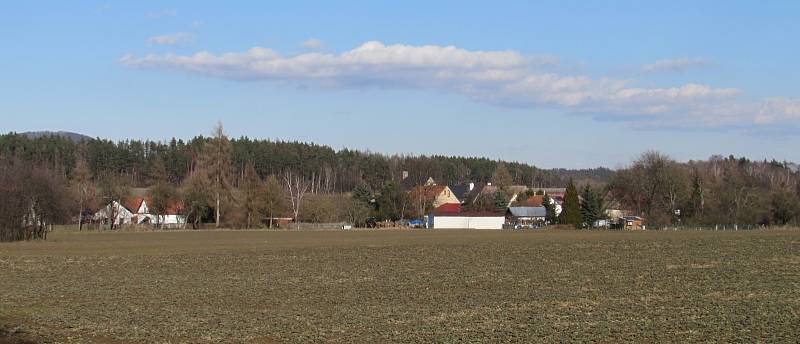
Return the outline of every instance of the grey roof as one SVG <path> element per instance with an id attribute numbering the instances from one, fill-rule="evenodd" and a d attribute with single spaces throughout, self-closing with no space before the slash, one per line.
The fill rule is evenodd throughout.
<path id="1" fill-rule="evenodd" d="M 469 185 L 470 184 L 464 183 L 460 183 L 462 184 L 458 184 L 449 186 L 454 195 L 459 201 L 464 202 L 468 193 L 470 192 Z"/>
<path id="2" fill-rule="evenodd" d="M 546 217 L 546 207 L 510 207 L 509 210 L 513 216 L 518 217 Z"/>

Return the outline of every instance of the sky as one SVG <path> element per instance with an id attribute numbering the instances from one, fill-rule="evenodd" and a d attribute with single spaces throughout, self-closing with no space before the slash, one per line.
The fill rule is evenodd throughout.
<path id="1" fill-rule="evenodd" d="M 209 3 L 193 1 L 80 1 L 27 1 L 3 3 L 0 17 L 0 131 L 66 130 L 114 140 L 187 138 L 208 134 L 219 120 L 230 136 L 314 142 L 338 149 L 349 148 L 392 154 L 437 154 L 486 157 L 530 163 L 545 168 L 624 167 L 645 150 L 658 150 L 682 161 L 729 154 L 757 159 L 800 161 L 800 43 L 800 1 L 745 2 L 741 1 L 489 1 L 315 2 L 293 1 L 236 1 Z"/>

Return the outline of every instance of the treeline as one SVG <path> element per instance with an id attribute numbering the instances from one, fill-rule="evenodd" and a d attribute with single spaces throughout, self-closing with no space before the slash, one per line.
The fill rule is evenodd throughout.
<path id="1" fill-rule="evenodd" d="M 632 210 L 635 214 L 644 216 L 649 226 L 673 225 L 678 224 L 701 225 L 731 224 L 736 225 L 796 225 L 800 223 L 800 175 L 785 162 L 771 161 L 752 161 L 745 158 L 713 156 L 708 161 L 690 161 L 686 163 L 679 163 L 667 156 L 657 152 L 646 152 L 629 167 L 618 171 L 607 186 L 609 200 L 616 203 L 608 206 Z"/>
<path id="2" fill-rule="evenodd" d="M 413 181 L 423 182 L 432 176 L 439 184 L 453 184 L 470 181 L 488 182 L 499 161 L 473 157 L 388 155 L 344 149 L 337 151 L 329 147 L 311 143 L 254 139 L 243 137 L 230 140 L 232 183 L 236 188 L 243 181 L 246 164 L 252 163 L 258 175 L 263 178 L 292 171 L 311 179 L 314 191 L 335 192 L 347 192 L 362 182 L 377 191 L 389 182 L 402 180 L 404 170 Z M 123 178 L 133 187 L 147 187 L 155 172 L 155 161 L 162 160 L 169 180 L 177 185 L 185 181 L 199 165 L 202 149 L 213 137 L 198 136 L 190 140 L 173 139 L 167 142 L 128 140 L 117 142 L 101 139 L 77 141 L 59 136 L 42 136 L 30 138 L 20 134 L 12 133 L 0 136 L 0 155 L 8 159 L 18 159 L 58 171 L 66 177 L 70 176 L 78 158 L 85 159 L 92 176 L 115 174 Z M 551 187 L 563 187 L 571 176 L 578 180 L 591 179 L 602 183 L 609 180 L 614 171 L 606 169 L 572 170 L 548 170 L 517 162 L 511 162 L 506 164 L 515 184 Z"/>
<path id="3" fill-rule="evenodd" d="M 74 203 L 62 177 L 49 169 L 21 162 L 13 162 L 0 160 L 0 242 L 39 239 L 45 239 L 50 225 L 69 222 L 69 213 Z"/>

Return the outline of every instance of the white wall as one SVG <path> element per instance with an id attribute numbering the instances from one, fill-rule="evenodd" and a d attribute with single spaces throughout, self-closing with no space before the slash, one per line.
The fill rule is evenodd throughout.
<path id="1" fill-rule="evenodd" d="M 476 217 L 454 216 L 433 216 L 433 229 L 501 229 L 505 221 L 505 217 L 501 216 L 493 217 Z"/>

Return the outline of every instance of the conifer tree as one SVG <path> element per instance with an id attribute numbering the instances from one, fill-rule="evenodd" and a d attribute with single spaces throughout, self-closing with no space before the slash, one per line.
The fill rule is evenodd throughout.
<path id="1" fill-rule="evenodd" d="M 546 222 L 549 224 L 557 224 L 559 219 L 556 213 L 556 208 L 555 203 L 549 196 L 545 195 L 543 197 L 543 205 L 546 210 Z"/>
<path id="2" fill-rule="evenodd" d="M 500 211 L 504 211 L 507 209 L 509 200 L 507 195 L 504 191 L 500 190 L 499 190 L 494 193 L 493 203 L 495 207 L 495 210 Z"/>
<path id="3" fill-rule="evenodd" d="M 563 212 L 561 216 L 561 223 L 575 226 L 576 228 L 580 227 L 583 221 L 581 211 L 581 207 L 578 193 L 573 180 L 570 179 L 567 186 L 565 196 L 563 207 Z"/>
<path id="4" fill-rule="evenodd" d="M 263 183 L 256 170 L 252 162 L 248 162 L 245 168 L 244 173 L 242 187 L 242 202 L 241 204 L 246 216 L 246 228 L 251 229 L 254 220 L 259 222 L 260 224 L 261 220 L 262 211 L 264 207 L 264 203 L 263 198 L 265 193 Z"/>
<path id="5" fill-rule="evenodd" d="M 582 193 L 581 212 L 582 218 L 582 222 L 586 224 L 587 227 L 593 227 L 596 221 L 599 220 L 605 219 L 605 205 L 603 199 L 593 190 L 588 185 L 584 187 Z"/>
<path id="6" fill-rule="evenodd" d="M 352 198 L 358 201 L 371 208 L 373 203 L 374 197 L 373 193 L 365 183 L 360 183 L 352 190 Z"/>

